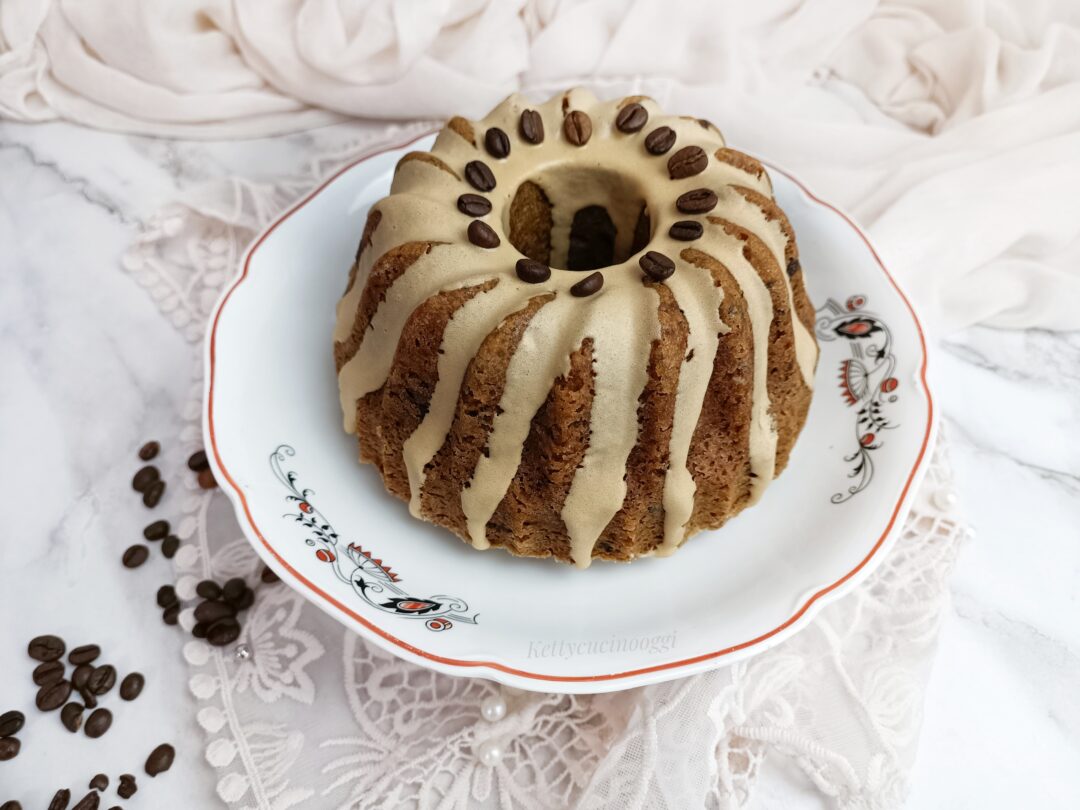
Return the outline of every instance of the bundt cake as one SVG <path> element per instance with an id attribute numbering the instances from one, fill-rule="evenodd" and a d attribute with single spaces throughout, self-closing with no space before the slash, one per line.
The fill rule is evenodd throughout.
<path id="1" fill-rule="evenodd" d="M 643 555 L 668 555 L 700 529 L 717 527 L 755 501 L 785 465 L 807 415 L 818 351 L 792 227 L 772 196 L 771 181 L 759 161 L 726 147 L 720 132 L 706 120 L 664 115 L 653 100 L 638 96 L 604 103 L 576 88 L 539 106 L 513 95 L 481 121 L 451 118 L 429 152 L 409 152 L 396 167 L 390 194 L 370 209 L 337 316 L 334 351 L 346 432 L 357 434 L 360 459 L 378 467 L 387 490 L 407 502 L 413 515 L 447 528 L 480 550 L 496 545 L 518 555 L 549 557 L 587 567 L 593 559 L 630 560 Z"/>

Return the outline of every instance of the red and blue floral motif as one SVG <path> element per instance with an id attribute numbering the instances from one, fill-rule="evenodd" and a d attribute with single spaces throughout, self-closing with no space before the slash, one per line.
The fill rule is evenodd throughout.
<path id="1" fill-rule="evenodd" d="M 874 472 L 872 453 L 883 445 L 882 434 L 899 426 L 889 421 L 885 414 L 888 405 L 896 402 L 899 382 L 895 376 L 896 358 L 892 351 L 892 337 L 887 325 L 877 316 L 864 310 L 867 300 L 865 295 L 853 295 L 842 305 L 830 298 L 817 312 L 816 333 L 819 342 L 845 340 L 852 356 L 841 360 L 839 367 L 839 385 L 842 397 L 850 407 L 857 408 L 854 429 L 856 446 L 852 453 L 843 458 L 853 465 L 848 477 L 856 480 L 843 491 L 835 493 L 831 498 L 832 503 L 843 503 L 865 489 L 871 482 Z"/>
<path id="2" fill-rule="evenodd" d="M 296 452 L 290 445 L 280 445 L 270 456 L 270 464 L 275 476 L 289 491 L 286 500 L 295 505 L 295 510 L 282 516 L 300 524 L 306 531 L 305 544 L 313 548 L 316 559 L 329 565 L 338 579 L 350 585 L 354 592 L 370 606 L 382 612 L 405 618 L 422 619 L 427 629 L 436 633 L 451 629 L 456 621 L 475 625 L 478 617 L 469 614 L 468 604 L 460 598 L 442 595 L 419 598 L 410 595 L 398 585 L 402 580 L 390 567 L 356 542 L 343 543 L 329 522 L 311 501 L 312 489 L 298 489 L 296 473 L 284 469 L 283 463 Z"/>

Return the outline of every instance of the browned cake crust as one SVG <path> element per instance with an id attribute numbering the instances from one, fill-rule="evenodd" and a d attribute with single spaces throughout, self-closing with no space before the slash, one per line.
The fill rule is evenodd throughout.
<path id="1" fill-rule="evenodd" d="M 689 241 L 676 256 L 684 265 L 705 271 L 722 294 L 718 315 L 726 330 L 720 336 L 686 463 L 696 489 L 685 535 L 720 526 L 747 505 L 752 496 L 751 441 L 755 352 L 748 302 L 730 268 Z M 570 352 L 567 372 L 557 377 L 531 421 L 515 474 L 487 525 L 486 542 L 520 555 L 571 561 L 571 539 L 563 517 L 564 505 L 590 444 L 590 424 L 596 390 L 594 341 L 587 337 Z M 814 311 L 805 289 L 794 234 L 789 221 L 770 194 L 765 168 L 753 158 L 725 146 L 713 153 L 714 159 L 739 169 L 759 187 L 729 186 L 786 237 L 782 265 L 760 235 L 715 211 L 699 217 L 706 227 L 718 228 L 735 245 L 763 283 L 773 310 L 768 329 L 767 399 L 776 434 L 775 473 L 783 471 L 807 415 L 812 393 L 797 359 L 795 320 L 813 335 Z M 659 332 L 648 351 L 646 382 L 637 403 L 637 437 L 625 465 L 626 497 L 593 546 L 593 558 L 626 561 L 658 550 L 666 534 L 664 498 L 680 373 L 690 345 L 690 325 L 670 287 L 645 275 L 640 284 L 654 293 Z M 356 400 L 356 431 L 361 459 L 377 466 L 390 493 L 407 502 L 413 495 L 403 447 L 427 416 L 437 384 L 443 336 L 456 313 L 476 296 L 487 295 L 504 281 L 495 278 L 438 292 L 417 305 L 403 326 L 384 385 Z M 489 453 L 489 440 L 507 384 L 508 367 L 532 319 L 556 298 L 554 292 L 530 296 L 485 337 L 467 366 L 445 440 L 425 467 L 419 505 L 424 518 L 470 540 L 462 499 L 480 459 Z M 371 323 L 391 286 L 424 256 L 437 257 L 442 241 L 408 241 L 371 258 L 350 330 L 334 346 L 336 368 L 341 371 L 371 334 Z M 541 185 L 523 181 L 510 200 L 506 237 L 521 254 L 547 265 L 552 259 L 553 206 Z M 357 270 L 386 216 L 376 207 L 366 221 L 346 292 L 359 282 Z M 632 225 L 634 254 L 650 241 L 653 213 L 643 203 Z M 482 152 L 484 131 L 463 118 L 453 118 L 446 127 Z M 411 152 L 398 165 L 420 160 L 460 180 L 463 173 L 429 152 Z M 618 110 L 647 100 L 634 96 L 619 101 Z M 564 114 L 571 109 L 569 94 L 560 101 Z M 715 134 L 711 123 L 691 119 Z"/>

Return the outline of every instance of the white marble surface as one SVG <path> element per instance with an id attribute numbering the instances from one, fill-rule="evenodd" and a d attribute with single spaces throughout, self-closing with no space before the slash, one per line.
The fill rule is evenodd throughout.
<path id="1" fill-rule="evenodd" d="M 0 489 L 6 495 L 7 519 L 0 551 L 0 709 L 21 708 L 29 715 L 20 757 L 0 766 L 0 801 L 17 797 L 28 807 L 43 807 L 57 787 L 68 786 L 79 797 L 93 773 L 139 772 L 148 751 L 161 741 L 172 741 L 179 751 L 175 769 L 154 781 L 144 776 L 131 807 L 218 807 L 186 683 L 179 630 L 163 626 L 153 601 L 156 588 L 171 577 L 157 551 L 139 571 L 123 570 L 118 558 L 149 518 L 129 484 L 141 440 L 157 436 L 166 447 L 161 467 L 179 469 L 184 460 L 168 450 L 190 383 L 191 348 L 158 313 L 148 296 L 116 264 L 142 220 L 191 182 L 233 173 L 269 176 L 296 171 L 317 150 L 334 148 L 355 133 L 345 126 L 274 140 L 213 144 L 126 138 L 57 124 L 35 127 L 0 124 Z M 1080 463 L 1080 334 L 1010 333 L 975 328 L 945 339 L 936 354 L 937 391 L 952 446 L 958 493 L 977 536 L 963 552 L 952 579 L 953 604 L 943 623 L 940 651 L 930 679 L 922 739 L 908 806 L 915 808 L 1071 808 L 1080 806 Z M 134 705 L 112 700 L 117 722 L 99 741 L 66 733 L 56 718 L 33 710 L 32 662 L 22 652 L 30 636 L 51 630 L 73 643 L 99 642 L 122 673 L 136 668 L 147 674 L 148 689 Z M 822 804 L 790 777 L 767 785 L 754 802 L 761 808 L 808 808 Z M 169 496 L 157 512 L 169 517 Z"/>

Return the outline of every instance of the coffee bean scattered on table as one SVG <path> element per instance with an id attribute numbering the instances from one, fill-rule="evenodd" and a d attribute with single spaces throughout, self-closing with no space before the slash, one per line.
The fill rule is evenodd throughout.
<path id="1" fill-rule="evenodd" d="M 206 630 L 206 639 L 212 646 L 225 646 L 232 643 L 239 637 L 241 630 L 239 622 L 234 618 L 224 618 L 208 626 Z"/>
<path id="2" fill-rule="evenodd" d="M 95 709 L 98 704 L 96 697 L 91 691 L 84 687 L 84 688 L 77 691 L 86 708 L 91 709 Z"/>
<path id="3" fill-rule="evenodd" d="M 111 712 L 105 708 L 99 708 L 92 712 L 83 725 L 86 736 L 93 738 L 98 738 L 105 734 L 111 726 L 113 717 Z"/>
<path id="4" fill-rule="evenodd" d="M 21 743 L 19 739 L 15 737 L 5 737 L 0 740 L 0 761 L 7 761 L 12 759 L 18 755 L 21 747 Z"/>
<path id="5" fill-rule="evenodd" d="M 47 712 L 58 709 L 67 702 L 72 690 L 72 686 L 70 682 L 62 680 L 40 688 L 35 699 L 35 704 L 40 711 Z"/>
<path id="6" fill-rule="evenodd" d="M 151 486 L 156 482 L 160 480 L 160 471 L 155 465 L 146 465 L 138 470 L 133 477 L 132 482 L 132 488 L 139 493 L 146 493 Z"/>
<path id="7" fill-rule="evenodd" d="M 18 801 L 14 800 L 4 802 L 0 807 L 0 810 L 23 810 L 22 805 Z"/>
<path id="8" fill-rule="evenodd" d="M 194 616 L 197 622 L 204 623 L 208 625 L 223 619 L 235 617 L 236 609 L 227 603 L 218 601 L 209 601 L 204 601 L 197 605 L 194 612 Z"/>
<path id="9" fill-rule="evenodd" d="M 91 791 L 73 806 L 72 810 L 97 810 L 100 805 L 100 794 L 96 791 Z"/>
<path id="10" fill-rule="evenodd" d="M 240 598 L 247 589 L 246 582 L 241 578 L 235 577 L 228 580 L 224 585 L 221 592 L 224 599 L 229 602 L 234 602 Z"/>
<path id="11" fill-rule="evenodd" d="M 56 682 L 63 679 L 65 671 L 65 665 L 60 661 L 51 661 L 41 663 L 34 669 L 32 677 L 35 684 L 41 686 Z"/>
<path id="12" fill-rule="evenodd" d="M 74 690 L 78 691 L 85 688 L 91 673 L 93 672 L 93 667 L 88 664 L 81 664 L 73 670 L 71 677 L 71 683 Z"/>
<path id="13" fill-rule="evenodd" d="M 148 559 L 149 551 L 145 545 L 139 544 L 135 544 L 126 549 L 122 556 L 122 564 L 127 568 L 131 569 L 139 567 Z"/>
<path id="14" fill-rule="evenodd" d="M 48 807 L 48 810 L 66 810 L 70 801 L 70 790 L 66 789 L 61 789 L 56 792 Z"/>
<path id="15" fill-rule="evenodd" d="M 28 654 L 35 660 L 46 662 L 54 661 L 62 657 L 66 649 L 64 641 L 55 635 L 43 635 L 35 638 L 28 644 Z"/>
<path id="16" fill-rule="evenodd" d="M 174 586 L 167 584 L 157 590 L 156 601 L 159 607 L 166 608 L 178 603 L 179 599 L 176 593 Z"/>
<path id="17" fill-rule="evenodd" d="M 174 535 L 169 535 L 162 543 L 161 550 L 164 557 L 171 559 L 176 553 L 180 545 L 180 539 Z"/>
<path id="18" fill-rule="evenodd" d="M 150 484 L 143 494 L 143 502 L 146 507 L 153 508 L 157 506 L 165 492 L 166 486 L 165 482 L 159 479 Z"/>
<path id="19" fill-rule="evenodd" d="M 69 662 L 76 665 L 88 664 L 96 660 L 101 655 L 101 650 L 99 646 L 95 644 L 83 645 L 72 650 L 68 657 Z"/>
<path id="20" fill-rule="evenodd" d="M 130 799 L 137 791 L 138 789 L 134 775 L 129 774 L 121 774 L 119 778 L 119 784 L 117 788 L 117 794 L 123 799 Z"/>
<path id="21" fill-rule="evenodd" d="M 173 626 L 177 624 L 180 607 L 179 602 L 166 608 L 163 612 L 162 616 L 163 622 L 167 625 Z"/>
<path id="22" fill-rule="evenodd" d="M 61 722 L 68 731 L 74 733 L 78 732 L 82 725 L 83 721 L 84 706 L 77 702 L 70 702 L 65 705 L 61 711 Z"/>
<path id="23" fill-rule="evenodd" d="M 205 639 L 207 636 L 207 625 L 203 623 L 196 623 L 191 630 L 193 637 L 199 639 Z"/>
<path id="24" fill-rule="evenodd" d="M 147 774 L 153 777 L 170 769 L 175 759 L 175 749 L 169 744 L 161 744 L 154 749 L 147 759 L 145 766 L 145 770 Z"/>
<path id="25" fill-rule="evenodd" d="M 144 528 L 143 533 L 144 538 L 149 541 L 156 541 L 165 538 L 169 533 L 171 528 L 169 522 L 164 520 L 158 520 L 149 524 Z"/>
<path id="26" fill-rule="evenodd" d="M 208 458 L 205 450 L 199 450 L 192 454 L 187 461 L 187 465 L 193 472 L 198 472 L 209 467 Z"/>
<path id="27" fill-rule="evenodd" d="M 0 738 L 13 736 L 19 732 L 23 727 L 25 723 L 25 716 L 21 711 L 15 710 L 11 710 L 0 714 Z"/>
<path id="28" fill-rule="evenodd" d="M 239 612 L 247 609 L 253 605 L 255 596 L 254 591 L 247 587 L 238 599 L 231 603 Z"/>
<path id="29" fill-rule="evenodd" d="M 146 442 L 139 450 L 138 453 L 139 458 L 144 461 L 148 461 L 157 456 L 160 450 L 160 443 L 154 440 Z"/>
<path id="30" fill-rule="evenodd" d="M 109 780 L 107 774 L 99 773 L 94 776 L 89 783 L 89 787 L 96 790 L 103 791 L 107 789 L 109 784 Z"/>
<path id="31" fill-rule="evenodd" d="M 268 566 L 264 566 L 261 572 L 260 577 L 261 581 L 266 584 L 271 584 L 280 581 L 280 579 L 276 573 Z"/>
<path id="32" fill-rule="evenodd" d="M 108 693 L 116 683 L 117 675 L 116 669 L 112 665 L 106 664 L 95 668 L 90 675 L 87 684 L 88 690 L 93 694 L 99 696 Z"/>
<path id="33" fill-rule="evenodd" d="M 196 594 L 204 599 L 211 600 L 216 600 L 222 597 L 222 587 L 212 580 L 207 579 L 199 582 L 196 587 Z"/>
<path id="34" fill-rule="evenodd" d="M 131 701 L 136 699 L 141 693 L 145 684 L 145 678 L 141 673 L 135 672 L 129 674 L 122 680 L 119 691 L 120 697 L 126 701 Z"/>

